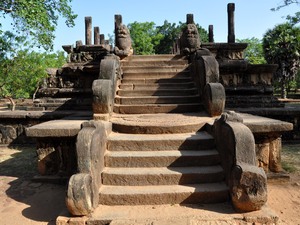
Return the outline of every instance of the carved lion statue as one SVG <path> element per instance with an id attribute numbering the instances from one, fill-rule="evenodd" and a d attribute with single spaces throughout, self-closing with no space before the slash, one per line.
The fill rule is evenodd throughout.
<path id="1" fill-rule="evenodd" d="M 121 57 L 125 57 L 133 54 L 132 44 L 129 29 L 126 27 L 127 26 L 122 24 L 117 28 L 116 33 L 116 45 L 114 50 L 116 55 L 120 56 Z"/>
<path id="2" fill-rule="evenodd" d="M 201 43 L 200 42 L 200 37 L 198 31 L 198 30 L 195 24 L 191 23 L 192 24 L 187 24 L 186 28 L 184 28 L 180 39 L 181 53 L 186 54 L 188 54 L 195 51 L 200 48 Z"/>

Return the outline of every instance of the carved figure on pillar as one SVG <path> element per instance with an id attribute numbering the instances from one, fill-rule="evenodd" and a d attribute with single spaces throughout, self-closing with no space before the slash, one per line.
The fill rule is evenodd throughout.
<path id="1" fill-rule="evenodd" d="M 182 34 L 180 38 L 180 48 L 181 54 L 189 54 L 194 52 L 198 49 L 199 49 L 201 44 L 200 39 L 200 38 L 197 27 L 194 22 L 193 20 L 193 16 L 192 14 L 188 14 L 187 17 L 187 23 L 186 27 L 182 30 Z"/>
<path id="2" fill-rule="evenodd" d="M 127 25 L 122 24 L 122 22 L 120 23 L 116 23 L 115 31 L 116 33 L 116 45 L 114 50 L 115 54 L 123 58 L 125 57 L 133 54 L 132 44 L 129 29 L 125 26 Z M 121 19 L 118 20 L 121 21 Z"/>

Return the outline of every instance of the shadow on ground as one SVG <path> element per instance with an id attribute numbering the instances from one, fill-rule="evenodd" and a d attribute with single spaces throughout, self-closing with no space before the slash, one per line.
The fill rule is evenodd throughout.
<path id="1" fill-rule="evenodd" d="M 28 224 L 46 224 L 50 225 L 54 224 L 57 217 L 61 212 L 65 210 L 65 205 L 64 198 L 66 189 L 65 184 L 58 185 L 58 184 L 37 183 L 32 181 L 33 177 L 38 174 L 36 170 L 36 160 L 35 149 L 34 145 L 29 147 L 18 147 L 8 148 L 4 147 L 0 148 L 0 202 L 3 202 L 0 205 L 0 214 L 5 213 L 8 211 L 10 216 L 11 224 L 14 224 L 14 213 L 19 214 L 15 216 L 20 218 L 20 212 L 27 220 L 32 221 Z M 20 224 L 26 225 L 26 223 L 20 221 Z M 11 203 L 6 205 L 5 202 Z"/>

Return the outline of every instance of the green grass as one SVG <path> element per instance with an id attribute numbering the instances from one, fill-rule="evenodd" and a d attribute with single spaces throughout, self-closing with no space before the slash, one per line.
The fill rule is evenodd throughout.
<path id="1" fill-rule="evenodd" d="M 291 173 L 300 172 L 300 144 L 283 144 L 282 149 L 282 166 L 284 170 Z"/>

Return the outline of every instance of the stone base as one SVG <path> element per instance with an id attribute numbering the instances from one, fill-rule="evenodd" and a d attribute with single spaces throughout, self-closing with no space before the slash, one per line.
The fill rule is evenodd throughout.
<path id="1" fill-rule="evenodd" d="M 80 224 L 95 225 L 102 225 L 106 224 L 115 225 L 146 225 L 150 224 L 159 225 L 167 225 L 171 224 L 176 225 L 186 225 L 191 224 L 195 225 L 202 224 L 222 224 L 226 225 L 235 224 L 245 225 L 250 224 L 277 224 L 279 217 L 269 208 L 264 206 L 261 210 L 249 213 L 239 214 L 234 211 L 230 203 L 222 203 L 224 204 L 202 205 L 156 205 L 134 206 L 106 206 L 100 205 L 90 217 L 69 217 L 67 214 L 63 216 L 59 216 L 56 221 L 56 225 L 76 225 Z"/>

